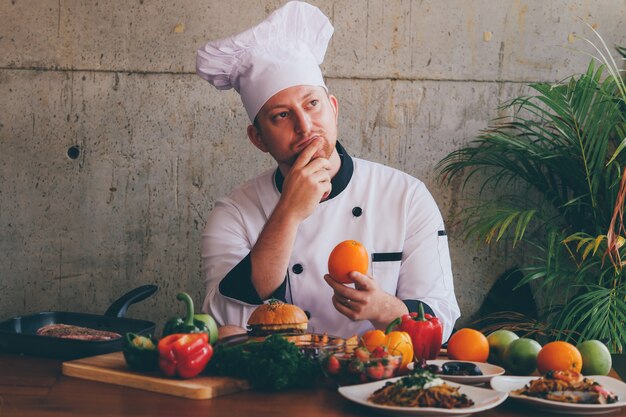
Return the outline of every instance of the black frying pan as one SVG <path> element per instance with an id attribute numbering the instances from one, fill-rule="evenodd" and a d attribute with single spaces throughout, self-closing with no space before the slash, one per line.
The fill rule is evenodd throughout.
<path id="1" fill-rule="evenodd" d="M 123 346 L 123 337 L 128 332 L 146 335 L 154 333 L 155 323 L 148 321 L 133 319 L 124 317 L 129 306 L 149 297 L 157 291 L 158 287 L 154 285 L 144 285 L 132 290 L 113 302 L 104 315 L 68 312 L 44 312 L 23 316 L 17 316 L 0 323 L 0 350 L 23 354 L 56 358 L 65 360 L 97 355 L 122 350 Z M 116 332 L 123 336 L 119 338 L 111 340 L 98 341 L 67 339 L 37 335 L 36 331 L 41 327 L 50 324 L 66 324 Z"/>

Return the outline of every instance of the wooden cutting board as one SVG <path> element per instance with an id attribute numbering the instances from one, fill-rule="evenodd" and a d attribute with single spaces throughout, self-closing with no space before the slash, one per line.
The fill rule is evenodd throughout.
<path id="1" fill-rule="evenodd" d="M 151 391 L 161 393 L 193 399 L 207 399 L 248 389 L 248 381 L 226 377 L 201 375 L 191 379 L 186 380 L 166 377 L 158 371 L 148 372 L 137 372 L 129 370 L 121 351 L 108 354 L 68 361 L 62 364 L 62 371 L 64 375 Z"/>

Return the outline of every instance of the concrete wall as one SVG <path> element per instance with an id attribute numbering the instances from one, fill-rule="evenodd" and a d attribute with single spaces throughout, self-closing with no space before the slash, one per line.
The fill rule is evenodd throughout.
<path id="1" fill-rule="evenodd" d="M 200 232 L 216 198 L 229 192 L 235 186 L 273 163 L 246 140 L 246 115 L 235 92 L 218 92 L 195 75 L 195 50 L 208 40 L 227 36 L 255 24 L 285 1 L 219 0 L 5 0 L 0 3 L 0 261 L 0 318 L 44 310 L 65 310 L 102 313 L 114 299 L 133 286 L 156 282 L 161 290 L 154 297 L 130 309 L 129 316 L 161 322 L 169 315 L 184 313 L 174 295 L 182 289 L 191 293 L 199 304 L 203 292 L 199 250 Z M 477 0 L 314 0 L 334 23 L 335 31 L 323 67 L 341 107 L 340 138 L 352 155 L 385 163 L 408 172 L 426 182 L 448 221 L 457 293 L 463 315 L 460 326 L 470 321 L 494 280 L 519 256 L 463 242 L 454 214 L 464 207 L 457 185 L 448 189 L 437 182 L 433 167 L 445 155 L 473 138 L 496 115 L 500 104 L 526 90 L 527 82 L 559 80 L 587 69 L 589 48 L 574 35 L 592 36 L 579 18 L 597 27 L 609 44 L 626 45 L 625 23 L 626 5 L 622 0 L 567 1 Z"/>

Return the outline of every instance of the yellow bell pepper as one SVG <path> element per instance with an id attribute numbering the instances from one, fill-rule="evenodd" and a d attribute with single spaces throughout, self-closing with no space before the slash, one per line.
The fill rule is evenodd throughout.
<path id="1" fill-rule="evenodd" d="M 407 365 L 412 361 L 414 355 L 412 341 L 410 336 L 407 332 L 399 331 L 392 331 L 386 335 L 386 345 L 390 353 L 394 355 L 402 354 L 402 361 L 400 369 L 402 370 L 406 369 Z"/>

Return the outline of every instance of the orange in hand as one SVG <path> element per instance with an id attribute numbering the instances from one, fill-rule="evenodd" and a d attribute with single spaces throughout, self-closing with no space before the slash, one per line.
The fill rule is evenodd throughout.
<path id="1" fill-rule="evenodd" d="M 338 244 L 332 251 L 328 260 L 328 265 L 329 275 L 336 281 L 346 284 L 353 283 L 348 274 L 354 270 L 366 275 L 368 268 L 368 254 L 364 246 L 360 243 L 354 240 L 347 240 Z"/>
<path id="2" fill-rule="evenodd" d="M 549 371 L 562 371 L 573 370 L 580 373 L 582 368 L 582 356 L 579 350 L 573 345 L 567 342 L 561 341 L 556 341 L 545 344 L 539 352 L 537 358 L 537 368 L 540 373 L 544 374 Z"/>
<path id="3" fill-rule="evenodd" d="M 450 358 L 456 360 L 483 362 L 487 361 L 489 354 L 489 344 L 485 335 L 477 330 L 469 328 L 463 328 L 452 334 L 452 335 L 448 341 L 447 353 Z"/>

